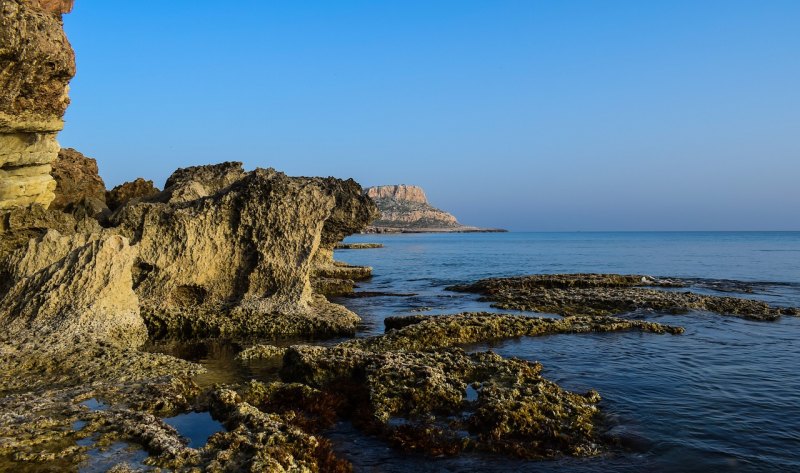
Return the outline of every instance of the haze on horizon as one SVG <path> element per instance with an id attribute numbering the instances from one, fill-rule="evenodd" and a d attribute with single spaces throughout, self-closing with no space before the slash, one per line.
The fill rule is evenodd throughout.
<path id="1" fill-rule="evenodd" d="M 244 161 L 246 168 L 273 167 L 288 174 L 352 177 L 364 186 L 405 183 L 423 186 L 432 203 L 471 225 L 526 230 L 800 230 L 800 2 L 787 0 L 629 1 L 402 1 L 284 2 L 138 1 L 135 5 L 95 0 L 77 0 L 73 13 L 65 17 L 66 30 L 77 54 L 78 73 L 71 85 L 71 103 L 59 141 L 96 159 L 108 187 L 142 176 L 160 185 L 175 168 L 231 160 Z"/>

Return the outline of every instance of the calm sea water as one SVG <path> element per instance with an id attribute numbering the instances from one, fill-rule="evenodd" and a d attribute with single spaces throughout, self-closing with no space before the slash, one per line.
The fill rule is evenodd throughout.
<path id="1" fill-rule="evenodd" d="M 786 317 L 775 323 L 756 322 L 701 312 L 678 316 L 654 313 L 645 316 L 659 322 L 683 325 L 687 330 L 682 337 L 632 333 L 556 336 L 510 340 L 489 347 L 500 354 L 542 362 L 547 377 L 572 390 L 597 389 L 603 397 L 602 405 L 614 433 L 624 439 L 628 448 L 595 458 L 529 462 L 477 455 L 433 459 L 399 454 L 375 438 L 361 436 L 344 422 L 331 433 L 340 452 L 355 464 L 357 471 L 393 472 L 414 471 L 661 471 L 665 472 L 706 471 L 800 471 L 800 318 Z M 338 301 L 360 314 L 365 322 L 360 336 L 382 333 L 385 316 L 415 313 L 451 313 L 468 310 L 494 310 L 473 295 L 446 292 L 444 286 L 488 277 L 540 273 L 593 272 L 633 273 L 698 279 L 696 291 L 762 299 L 776 305 L 800 306 L 800 233 L 747 233 L 544 233 L 357 235 L 347 241 L 384 243 L 383 249 L 337 251 L 337 259 L 374 268 L 374 278 L 360 284 L 359 290 L 404 294 Z"/>

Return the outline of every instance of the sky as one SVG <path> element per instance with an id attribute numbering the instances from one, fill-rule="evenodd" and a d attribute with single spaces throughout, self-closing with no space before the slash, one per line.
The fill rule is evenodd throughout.
<path id="1" fill-rule="evenodd" d="M 521 231 L 800 230 L 800 2 L 793 0 L 534 0 L 270 1 L 140 0 L 136 2 L 77 0 L 74 11 L 65 17 L 65 28 L 77 55 L 78 72 L 71 84 L 71 100 L 60 142 L 96 159 L 108 187 L 143 176 L 160 186 L 175 168 L 233 160 L 244 162 L 246 168 L 273 167 L 290 175 L 350 176 L 364 186 L 402 183 L 422 186 L 433 204 L 455 214 L 462 223 Z"/>

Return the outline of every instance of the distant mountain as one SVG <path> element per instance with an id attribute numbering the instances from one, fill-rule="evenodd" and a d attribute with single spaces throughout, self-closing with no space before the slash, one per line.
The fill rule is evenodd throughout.
<path id="1" fill-rule="evenodd" d="M 372 233 L 429 232 L 464 232 L 503 231 L 494 229 L 484 229 L 462 225 L 453 215 L 430 205 L 423 189 L 417 186 L 407 185 L 387 185 L 368 188 L 364 191 L 376 204 L 381 213 L 380 218 L 372 223 L 365 232 Z"/>

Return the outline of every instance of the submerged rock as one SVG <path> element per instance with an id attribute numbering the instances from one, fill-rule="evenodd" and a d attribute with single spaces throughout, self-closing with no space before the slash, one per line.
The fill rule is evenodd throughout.
<path id="1" fill-rule="evenodd" d="M 382 248 L 385 246 L 379 243 L 337 243 L 334 249 L 344 249 L 348 250 L 355 249 L 377 249 Z"/>
<path id="2" fill-rule="evenodd" d="M 758 320 L 775 320 L 781 316 L 796 313 L 796 309 L 775 307 L 764 302 L 740 298 L 703 295 L 687 291 L 649 289 L 652 287 L 675 288 L 686 287 L 678 280 L 666 279 L 662 280 L 639 275 L 595 274 L 557 274 L 485 279 L 472 284 L 451 286 L 449 290 L 482 294 L 485 300 L 493 301 L 495 307 L 506 309 L 552 313 L 564 316 L 603 316 L 620 314 L 642 309 L 678 313 L 683 313 L 693 310 L 707 311 Z"/>
<path id="3" fill-rule="evenodd" d="M 257 344 L 243 350 L 236 355 L 236 359 L 242 361 L 249 361 L 259 359 L 266 359 L 283 357 L 287 349 L 283 347 L 278 347 L 273 345 L 261 344 Z"/>
<path id="4" fill-rule="evenodd" d="M 464 313 L 453 315 L 418 315 L 402 317 L 389 317 L 384 321 L 388 332 L 384 335 L 345 342 L 341 345 L 373 351 L 400 350 L 427 350 L 466 345 L 526 336 L 540 336 L 556 334 L 572 334 L 629 331 L 676 335 L 684 332 L 684 328 L 650 322 L 609 317 L 576 317 L 561 319 L 490 313 Z"/>

